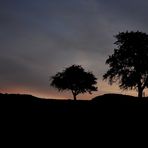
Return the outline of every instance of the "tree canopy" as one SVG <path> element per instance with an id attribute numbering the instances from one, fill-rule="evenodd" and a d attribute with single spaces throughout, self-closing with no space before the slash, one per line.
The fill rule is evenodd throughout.
<path id="1" fill-rule="evenodd" d="M 143 91 L 147 86 L 148 88 L 148 35 L 145 33 L 139 31 L 133 32 L 135 31 L 127 32 L 129 31 L 126 32 L 122 32 L 118 34 L 115 36 L 116 40 L 115 45 L 118 47 L 114 49 L 114 53 L 111 55 L 109 57 L 106 61 L 106 64 L 110 65 L 109 66 L 109 70 L 104 74 L 103 78 L 105 79 L 109 79 L 110 84 L 111 84 L 118 81 L 119 83 L 119 87 L 122 89 L 135 89 L 138 91 L 138 95 L 141 99 Z"/>
<path id="2" fill-rule="evenodd" d="M 72 92 L 74 99 L 75 100 L 76 100 L 76 96 L 81 93 L 84 93 L 89 92 L 91 94 L 92 91 L 97 91 L 97 87 L 95 86 L 97 83 L 97 78 L 91 73 L 93 72 L 87 72 L 81 67 L 83 66 L 77 65 L 71 65 L 73 66 L 68 67 L 61 72 L 59 72 L 55 75 L 51 77 L 51 86 L 55 87 L 56 88 L 60 91 L 66 90 L 70 90 Z"/>

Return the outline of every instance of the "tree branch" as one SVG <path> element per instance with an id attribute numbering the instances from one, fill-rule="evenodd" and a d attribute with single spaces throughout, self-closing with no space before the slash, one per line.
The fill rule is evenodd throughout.
<path id="1" fill-rule="evenodd" d="M 143 90 L 146 86 L 148 82 L 148 76 L 147 74 L 146 79 L 142 87 Z"/>

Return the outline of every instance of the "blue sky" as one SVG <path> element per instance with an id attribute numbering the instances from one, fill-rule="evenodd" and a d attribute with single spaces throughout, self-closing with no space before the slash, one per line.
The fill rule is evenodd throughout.
<path id="1" fill-rule="evenodd" d="M 126 93 L 118 89 L 116 85 L 111 87 L 107 85 L 107 83 L 102 81 L 102 76 L 108 67 L 105 65 L 105 61 L 109 54 L 113 53 L 115 39 L 112 37 L 122 31 L 131 30 L 135 31 L 138 30 L 148 33 L 148 8 L 148 2 L 144 0 L 100 0 L 24 0 L 1 0 L 0 3 L 0 60 L 0 91 L 14 93 L 28 93 L 42 97 L 54 98 L 70 98 L 72 94 L 66 93 L 59 93 L 49 85 L 49 77 L 60 71 L 64 68 L 73 64 L 80 64 L 87 70 L 92 71 L 98 79 L 98 92 L 91 96 L 84 95 L 79 98 L 91 98 L 96 95 L 109 92 Z"/>

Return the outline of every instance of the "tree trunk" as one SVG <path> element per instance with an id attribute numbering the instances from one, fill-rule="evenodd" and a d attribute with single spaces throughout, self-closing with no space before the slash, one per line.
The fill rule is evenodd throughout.
<path id="1" fill-rule="evenodd" d="M 71 91 L 73 95 L 74 100 L 77 100 L 77 96 L 76 98 L 77 94 L 74 90 L 71 90 Z"/>
<path id="2" fill-rule="evenodd" d="M 73 90 L 72 92 L 74 100 L 77 100 L 76 97 L 77 96 L 75 92 Z"/>
<path id="3" fill-rule="evenodd" d="M 76 96 L 77 95 L 73 94 L 74 100 L 76 100 Z"/>
<path id="4" fill-rule="evenodd" d="M 143 93 L 143 89 L 142 88 L 138 88 L 138 97 L 141 98 L 142 98 Z"/>

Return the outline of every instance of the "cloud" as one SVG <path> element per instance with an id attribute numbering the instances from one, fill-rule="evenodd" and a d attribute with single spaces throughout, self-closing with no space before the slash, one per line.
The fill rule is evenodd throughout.
<path id="1" fill-rule="evenodd" d="M 50 89 L 48 80 L 50 76 L 72 64 L 80 64 L 89 70 L 93 71 L 100 81 L 103 74 L 107 68 L 105 65 L 105 61 L 108 55 L 112 53 L 114 46 L 114 41 L 113 35 L 117 34 L 119 31 L 134 30 L 141 30 L 146 32 L 148 31 L 147 26 L 148 25 L 147 10 L 148 2 L 143 0 L 140 1 L 136 0 L 127 1 L 115 0 L 106 1 L 106 0 L 63 0 L 64 1 L 56 0 L 14 0 L 13 2 L 10 0 L 2 0 L 0 6 L 0 53 L 1 51 L 0 60 L 0 83 L 1 81 L 0 88 L 9 86 L 11 89 L 14 85 L 17 87 L 22 86 L 22 88 L 29 87 L 34 91 L 34 89 L 41 90 L 45 93 L 49 88 L 49 93 L 57 95 L 55 91 L 51 87 Z"/>

